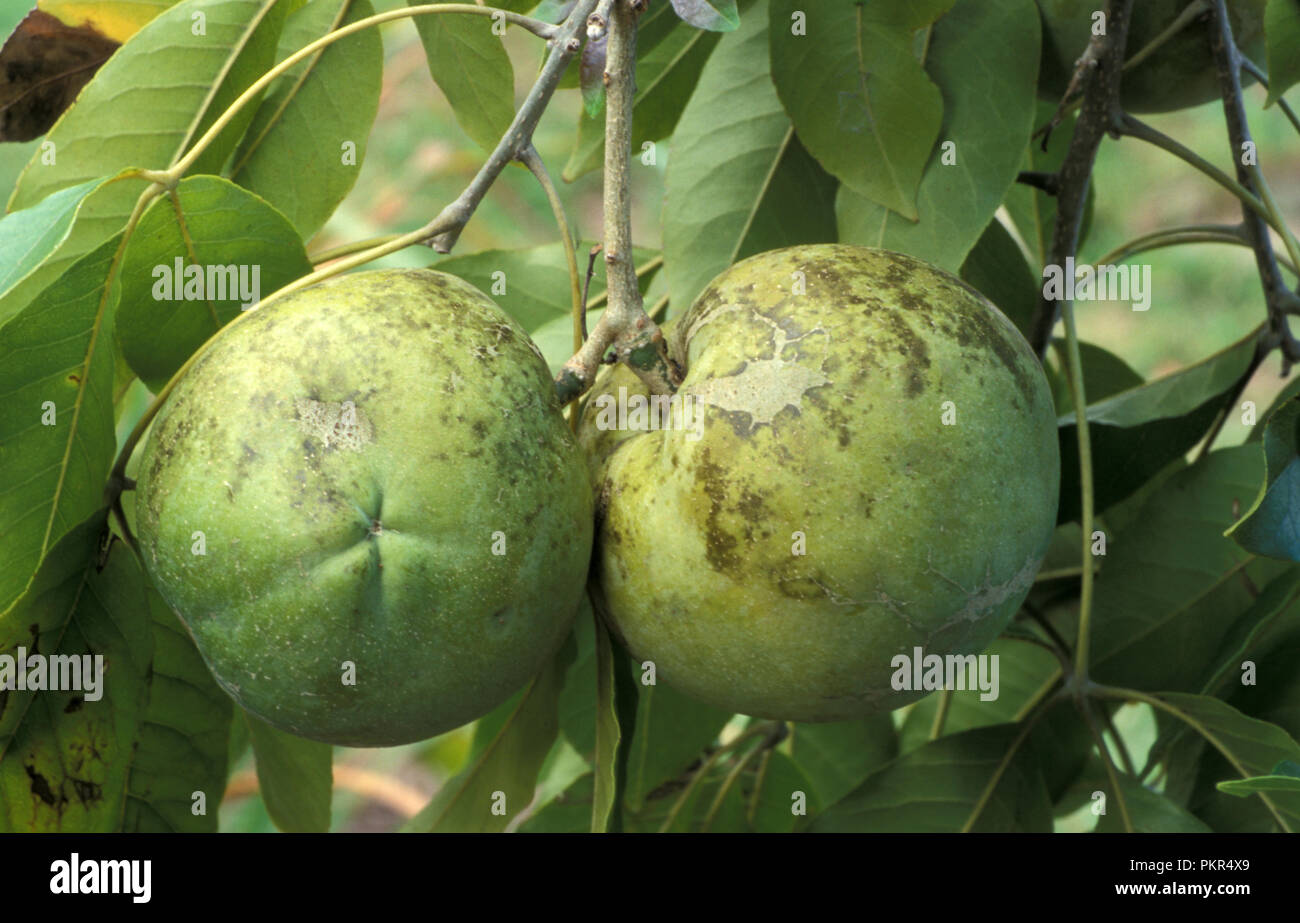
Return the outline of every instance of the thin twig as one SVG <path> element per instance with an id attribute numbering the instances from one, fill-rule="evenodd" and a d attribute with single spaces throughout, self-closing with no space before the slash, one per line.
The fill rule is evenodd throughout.
<path id="1" fill-rule="evenodd" d="M 530 142 L 520 153 L 519 159 L 531 172 L 542 188 L 550 206 L 561 237 L 570 280 L 572 312 L 575 326 L 575 348 L 580 345 L 579 333 L 585 313 L 586 289 L 581 285 L 576 255 L 575 239 L 572 233 L 557 189 L 541 157 Z"/>
<path id="2" fill-rule="evenodd" d="M 588 299 L 591 281 L 594 275 L 595 261 L 602 249 L 602 245 L 598 243 L 591 247 L 589 253 L 589 259 L 583 291 L 583 304 L 585 309 L 582 314 L 581 319 L 580 336 L 576 339 L 574 350 L 578 351 L 588 335 L 586 320 L 586 310 L 590 310 Z"/>
<path id="3" fill-rule="evenodd" d="M 612 346 L 617 360 L 627 364 L 654 394 L 672 394 L 682 379 L 681 370 L 668 354 L 667 344 L 657 324 L 646 315 L 635 269 L 631 230 L 630 162 L 632 105 L 635 92 L 635 64 L 637 0 L 615 0 L 610 6 L 606 44 L 606 106 L 604 192 L 604 253 L 608 306 L 587 339 L 556 377 L 556 388 L 562 404 L 567 404 L 589 389 L 607 350 Z"/>
<path id="4" fill-rule="evenodd" d="M 1242 67 L 1258 82 L 1267 90 L 1269 86 L 1268 77 L 1251 59 L 1242 54 L 1240 58 Z M 1283 97 L 1279 96 L 1276 102 L 1297 132 L 1300 132 L 1300 120 L 1293 109 Z"/>
<path id="5" fill-rule="evenodd" d="M 1118 773 L 1113 760 L 1087 700 L 1079 700 L 1078 705 L 1081 714 L 1092 736 L 1104 766 L 1119 809 L 1125 832 L 1134 832 L 1131 815 L 1129 813 L 1127 803 L 1120 786 Z"/>
<path id="6" fill-rule="evenodd" d="M 1245 151 L 1255 149 L 1242 100 L 1240 80 L 1241 58 L 1232 34 L 1231 25 L 1224 0 L 1213 0 L 1214 27 L 1211 31 L 1211 44 L 1222 94 L 1224 111 L 1238 182 L 1262 203 L 1263 211 L 1243 206 L 1243 221 L 1255 255 L 1257 268 L 1265 298 L 1270 328 L 1269 346 L 1280 347 L 1283 357 L 1283 373 L 1287 372 L 1291 364 L 1300 359 L 1300 344 L 1291 333 L 1286 314 L 1296 306 L 1296 296 L 1284 285 L 1269 233 L 1269 225 L 1278 223 L 1280 218 L 1257 168 L 1246 162 Z M 1277 228 L 1291 249 L 1292 261 L 1300 265 L 1293 237 L 1284 226 Z"/>
<path id="7" fill-rule="evenodd" d="M 1062 266 L 1076 253 L 1093 164 L 1102 139 L 1117 126 L 1123 114 L 1119 103 L 1121 72 L 1133 0 L 1109 0 L 1106 16 L 1107 35 L 1094 39 L 1100 45 L 1095 51 L 1095 66 L 1088 67 L 1083 77 L 1084 91 L 1083 103 L 1066 156 L 1057 175 L 1057 210 L 1048 265 Z M 1063 303 L 1045 296 L 1040 304 L 1033 328 L 1030 343 L 1040 357 L 1045 355 L 1055 326 L 1061 314 Z"/>
<path id="8" fill-rule="evenodd" d="M 942 736 L 945 724 L 950 711 L 955 692 L 949 688 L 940 689 L 936 711 L 932 721 L 928 739 L 932 741 Z"/>

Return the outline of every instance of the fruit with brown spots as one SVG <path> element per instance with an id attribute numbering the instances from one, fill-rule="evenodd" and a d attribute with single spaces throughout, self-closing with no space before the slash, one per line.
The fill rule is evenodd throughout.
<path id="1" fill-rule="evenodd" d="M 591 461 L 597 494 L 597 535 L 591 583 L 598 607 L 635 658 L 655 662 L 659 678 L 704 701 L 748 715 L 806 721 L 842 720 L 896 708 L 923 695 L 892 688 L 895 655 L 979 653 L 1005 626 L 1030 588 L 1054 526 L 1060 472 L 1055 412 L 1040 364 L 1018 331 L 996 308 L 958 279 L 916 259 L 889 251 L 819 244 L 770 252 L 740 262 L 719 276 L 667 331 L 676 358 L 688 371 L 667 417 L 635 410 L 647 392 L 624 367 L 609 370 L 597 383 L 584 412 L 581 439 Z"/>
<path id="2" fill-rule="evenodd" d="M 136 525 L 146 568 L 161 593 L 180 615 L 221 685 L 246 709 L 280 728 L 302 736 L 349 746 L 397 745 L 426 738 L 476 719 L 509 697 L 543 666 L 568 632 L 583 590 L 592 536 L 592 498 L 580 450 L 561 417 L 546 364 L 523 330 L 477 289 L 450 275 L 426 271 L 385 270 L 350 275 L 269 304 L 221 333 L 177 386 L 153 427 L 139 466 Z"/>

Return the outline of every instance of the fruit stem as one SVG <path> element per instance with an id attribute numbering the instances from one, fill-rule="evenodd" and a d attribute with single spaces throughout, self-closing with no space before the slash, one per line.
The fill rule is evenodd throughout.
<path id="1" fill-rule="evenodd" d="M 940 691 L 937 709 L 933 719 L 929 735 L 929 740 L 935 740 L 942 736 L 947 717 L 950 711 L 953 698 L 953 689 L 946 688 Z"/>
<path id="2" fill-rule="evenodd" d="M 606 102 L 604 181 L 604 257 L 606 265 L 608 306 L 587 340 L 556 376 L 556 388 L 562 404 L 568 404 L 589 389 L 609 347 L 613 347 L 615 357 L 629 366 L 654 394 L 673 394 L 681 381 L 681 370 L 669 356 L 667 344 L 657 324 L 645 313 L 633 259 L 629 165 L 631 153 L 631 126 L 635 87 L 635 60 L 637 17 L 645 0 L 614 0 L 609 6 L 605 72 Z"/>
<path id="3" fill-rule="evenodd" d="M 1072 302 L 1064 299 L 1061 303 L 1063 320 L 1065 324 L 1069 362 L 1068 378 L 1076 425 L 1080 472 L 1081 506 L 1080 524 L 1081 530 L 1081 580 L 1078 634 L 1075 651 L 1074 668 L 1075 677 L 1087 680 L 1090 648 L 1090 629 L 1094 576 L 1091 548 L 1094 520 L 1094 489 L 1090 432 L 1087 417 L 1087 407 L 1079 341 Z"/>

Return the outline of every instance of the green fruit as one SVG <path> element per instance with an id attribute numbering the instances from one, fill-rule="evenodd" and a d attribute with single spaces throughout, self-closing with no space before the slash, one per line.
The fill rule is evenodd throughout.
<path id="1" fill-rule="evenodd" d="M 1135 113 L 1167 112 L 1202 104 L 1221 95 L 1210 43 L 1210 20 L 1205 16 L 1183 28 L 1142 63 L 1124 72 L 1121 85 L 1123 107 Z M 1090 41 L 1094 13 L 1105 6 L 1102 0 L 1038 0 L 1044 30 L 1039 80 L 1040 96 L 1057 102 L 1067 88 L 1077 61 Z M 1174 22 L 1189 0 L 1138 0 L 1133 5 L 1125 58 L 1132 57 Z M 1267 0 L 1228 0 L 1227 5 L 1235 40 L 1245 55 L 1264 66 L 1264 11 Z M 1251 79 L 1243 73 L 1243 84 Z"/>
<path id="2" fill-rule="evenodd" d="M 896 708 L 925 694 L 891 687 L 894 655 L 980 652 L 1004 627 L 1030 588 L 1055 525 L 1059 472 L 1056 414 L 1040 364 L 1014 325 L 972 288 L 935 267 L 896 252 L 819 244 L 768 252 L 740 262 L 713 281 L 667 334 L 676 359 L 688 369 L 678 395 L 680 413 L 694 400 L 703 417 L 697 432 L 685 413 L 636 432 L 612 428 L 621 388 L 630 412 L 645 388 L 622 367 L 600 379 L 584 412 L 581 439 L 591 458 L 597 491 L 597 538 L 591 587 L 599 609 L 636 659 L 654 661 L 658 678 L 705 702 L 749 715 L 803 721 L 843 720 Z"/>
<path id="3" fill-rule="evenodd" d="M 476 719 L 506 699 L 542 667 L 568 632 L 583 591 L 592 537 L 592 500 L 582 455 L 561 416 L 546 364 L 524 331 L 478 290 L 449 274 L 387 269 L 350 275 L 274 302 L 223 332 L 182 379 L 156 422 L 140 461 L 135 520 L 146 568 L 161 594 L 177 610 L 219 682 L 246 710 L 293 734 L 348 746 L 388 746 L 420 740 Z"/>

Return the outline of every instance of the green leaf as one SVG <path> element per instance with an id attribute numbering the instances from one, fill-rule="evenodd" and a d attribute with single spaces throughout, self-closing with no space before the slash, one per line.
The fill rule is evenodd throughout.
<path id="1" fill-rule="evenodd" d="M 990 645 L 985 653 L 998 658 L 998 696 L 986 702 L 978 689 L 952 691 L 948 714 L 944 724 L 944 735 L 1018 720 L 1033 702 L 1039 701 L 1060 679 L 1060 666 L 1055 656 L 1042 646 L 1004 635 Z M 1061 702 L 1040 719 L 1023 747 L 1034 756 L 1054 801 L 1076 780 L 1086 764 L 1094 743 L 1085 724 L 1073 708 Z M 940 697 L 937 693 L 923 698 L 910 709 L 900 731 L 901 750 L 906 754 L 929 741 Z"/>
<path id="2" fill-rule="evenodd" d="M 736 30 L 740 24 L 740 18 L 736 6 L 736 0 L 671 0 L 672 7 L 682 20 L 698 28 L 718 32 L 728 32 Z"/>
<path id="3" fill-rule="evenodd" d="M 0 496 L 0 611 L 21 593 L 45 554 L 61 537 L 102 506 L 104 485 L 115 451 L 112 393 L 114 369 L 112 334 L 118 287 L 105 288 L 118 240 L 112 239 L 81 259 L 0 329 L 0 470 L 5 473 Z"/>
<path id="4" fill-rule="evenodd" d="M 584 595 L 571 635 L 575 659 L 566 672 L 558 698 L 558 722 L 561 733 L 574 749 L 588 759 L 592 758 L 596 746 L 597 700 L 595 694 L 597 679 L 595 628 L 595 617 L 588 597 Z"/>
<path id="5" fill-rule="evenodd" d="M 1197 686 L 1202 695 L 1219 695 L 1226 690 L 1230 691 L 1229 679 L 1239 678 L 1244 662 L 1270 652 L 1291 635 L 1300 636 L 1300 609 L 1294 605 L 1300 598 L 1300 569 L 1288 568 L 1264 587 L 1247 610 L 1236 620 L 1219 649 L 1225 653 L 1219 665 Z"/>
<path id="6" fill-rule="evenodd" d="M 273 65 L 285 18 L 295 4 L 294 0 L 263 0 L 261 8 L 250 18 L 247 31 L 233 47 L 234 56 L 220 75 L 216 90 L 207 102 L 195 127 L 193 138 L 201 138 L 240 96 Z M 196 159 L 188 172 L 192 174 L 218 173 L 227 162 L 256 114 L 262 92 L 256 98 L 237 113 L 208 148 Z"/>
<path id="7" fill-rule="evenodd" d="M 67 237 L 77 211 L 87 194 L 100 183 L 97 179 L 58 191 L 33 207 L 8 214 L 0 219 L 0 300 L 0 323 L 23 306 L 7 297 L 18 282 L 40 267 Z"/>
<path id="8" fill-rule="evenodd" d="M 791 738 L 791 752 L 794 763 L 811 786 L 810 794 L 822 805 L 833 804 L 858 785 L 873 772 L 896 757 L 899 751 L 899 741 L 892 717 L 887 713 L 864 719 L 814 724 L 794 723 Z M 788 801 L 784 804 L 787 814 L 790 808 Z"/>
<path id="9" fill-rule="evenodd" d="M 634 832 L 702 832 L 705 820 L 734 766 L 734 758 L 719 760 L 707 768 L 692 771 L 704 773 L 692 788 L 688 788 L 688 780 L 683 778 L 654 792 L 644 805 L 628 817 L 628 829 Z M 734 782 L 729 787 L 708 829 L 715 832 L 736 832 L 747 829 L 744 819 L 744 807 L 739 786 Z M 757 768 L 751 763 L 745 771 L 752 775 Z"/>
<path id="10" fill-rule="evenodd" d="M 731 717 L 730 713 L 687 697 L 666 684 L 645 685 L 642 681 L 644 667 L 634 665 L 639 698 L 634 731 L 631 738 L 628 762 L 627 804 L 635 812 L 642 808 L 651 792 L 664 783 L 677 777 L 713 742 Z"/>
<path id="11" fill-rule="evenodd" d="M 794 811 L 798 794 L 803 792 L 806 797 L 805 806 L 808 815 L 815 815 L 826 802 L 801 765 L 778 750 L 770 750 L 765 754 L 761 774 L 752 779 L 747 775 L 739 781 L 741 799 L 748 807 L 747 828 L 762 833 L 793 832 L 800 819 Z"/>
<path id="12" fill-rule="evenodd" d="M 755 253 L 801 243 L 832 242 L 835 238 L 834 192 L 836 183 L 803 149 L 773 89 L 769 75 L 766 0 L 761 0 L 748 12 L 739 31 L 722 39 L 700 75 L 700 80 L 673 133 L 663 212 L 663 237 L 671 303 L 683 311 L 717 274 L 738 260 Z"/>
<path id="13" fill-rule="evenodd" d="M 487 151 L 492 151 L 509 127 L 515 115 L 513 67 L 499 36 L 493 33 L 494 19 L 484 16 L 451 13 L 415 16 L 415 23 L 425 50 L 431 75 L 446 97 L 456 116 L 457 121 L 469 137 Z M 408 0 L 410 5 L 421 5 L 425 0 Z"/>
<path id="14" fill-rule="evenodd" d="M 328 832 L 332 792 L 332 748 L 327 744 L 305 739 L 274 728 L 250 713 L 244 712 L 254 753 L 260 793 L 267 812 L 278 829 L 285 832 Z"/>
<path id="15" fill-rule="evenodd" d="M 1283 618 L 1274 622 L 1272 631 L 1264 632 L 1248 655 L 1249 663 L 1237 661 L 1220 697 L 1244 714 L 1278 728 L 1295 739 L 1300 739 L 1300 677 L 1295 668 L 1300 659 L 1300 634 L 1297 630 L 1297 613 L 1294 607 Z M 1165 735 L 1173 741 L 1165 760 L 1171 784 L 1176 784 L 1192 809 L 1216 830 L 1226 832 L 1266 832 L 1275 829 L 1275 822 L 1264 803 L 1258 799 L 1241 800 L 1219 790 L 1217 783 L 1240 776 L 1214 748 L 1207 746 L 1194 731 L 1170 719 Z M 1281 770 L 1284 760 L 1273 766 L 1251 769 L 1251 776 L 1289 774 Z"/>
<path id="16" fill-rule="evenodd" d="M 973 830 L 984 832 L 1040 832 L 1052 830 L 1050 798 L 1041 771 L 1026 750 L 1017 750 L 986 803 L 976 816 L 979 801 L 1020 730 L 1017 725 L 1000 724 L 942 737 L 906 754 L 869 776 L 861 786 L 814 818 L 808 828 L 811 832 L 960 832 L 974 815 Z"/>
<path id="17" fill-rule="evenodd" d="M 1283 406 L 1300 394 L 1300 378 L 1294 378 L 1281 389 L 1265 411 L 1255 417 L 1258 422 L 1253 425 L 1245 441 L 1250 442 L 1256 442 L 1261 441 L 1265 426 L 1259 424 L 1266 424 L 1269 418 Z"/>
<path id="18" fill-rule="evenodd" d="M 1300 484 L 1300 457 L 1297 453 L 1297 423 L 1300 419 L 1300 398 L 1282 406 L 1269 417 L 1265 424 L 1262 442 L 1265 461 L 1265 479 L 1254 502 L 1243 518 L 1228 529 L 1227 533 L 1242 547 L 1253 553 L 1290 561 L 1300 561 Z"/>
<path id="19" fill-rule="evenodd" d="M 91 186 L 75 205 L 70 225 L 59 239 L 45 238 L 51 245 L 48 251 L 20 277 L 11 278 L 12 285 L 0 296 L 0 325 L 17 314 L 45 289 L 66 273 L 76 261 L 116 234 L 123 226 L 123 217 L 118 211 L 118 194 L 123 185 L 134 185 L 133 181 L 119 176 L 100 182 L 93 181 L 53 193 L 35 206 L 13 213 L 10 217 L 24 215 L 58 201 L 56 198 L 87 185 Z"/>
<path id="20" fill-rule="evenodd" d="M 140 220 L 127 245 L 122 264 L 122 307 L 118 319 L 118 337 L 128 364 L 153 392 L 158 392 L 191 354 L 219 329 L 264 295 L 310 272 L 312 267 L 296 231 L 283 215 L 261 199 L 224 179 L 210 176 L 192 176 L 181 181 L 173 193 L 155 200 Z M 193 292 L 189 290 L 191 268 L 200 275 Z M 242 285 L 257 289 L 247 301 Z M 177 260 L 185 272 L 176 272 Z"/>
<path id="21" fill-rule="evenodd" d="M 975 728 L 1013 722 L 1024 706 L 1039 696 L 1043 689 L 1059 678 L 1060 664 L 1051 652 L 1039 646 L 1019 640 L 1003 637 L 995 640 L 984 653 L 998 658 L 998 694 L 996 699 L 985 700 L 980 689 L 952 690 L 948 714 L 944 723 L 944 734 L 952 734 Z M 932 693 L 919 701 L 910 709 L 900 730 L 900 745 L 903 752 L 908 752 L 922 745 L 929 740 L 940 697 L 940 693 Z"/>
<path id="22" fill-rule="evenodd" d="M 1211 828 L 1166 796 L 1144 786 L 1130 776 L 1118 773 L 1119 784 L 1134 832 L 1139 833 L 1211 833 Z M 1108 775 L 1103 773 L 1097 781 L 1098 788 L 1108 794 L 1107 812 L 1100 817 L 1095 833 L 1125 832 L 1123 817 Z"/>
<path id="23" fill-rule="evenodd" d="M 572 312 L 570 281 L 563 250 L 559 243 L 519 250 L 488 250 L 443 258 L 432 264 L 432 268 L 458 276 L 487 294 L 530 333 L 544 323 L 557 317 L 570 317 Z M 597 260 L 589 296 L 593 297 L 604 289 L 604 260 Z M 580 271 L 585 271 L 585 265 L 580 258 Z M 578 253 L 585 256 L 586 250 L 580 247 Z"/>
<path id="24" fill-rule="evenodd" d="M 1294 676 L 1293 664 L 1300 653 L 1300 644 L 1294 652 L 1285 646 L 1290 638 L 1300 638 L 1300 608 L 1295 605 L 1300 596 L 1300 569 L 1292 567 L 1268 582 L 1244 613 L 1234 620 L 1219 648 L 1223 655 L 1205 671 L 1204 677 L 1194 686 L 1201 695 L 1222 697 L 1250 715 L 1278 724 L 1294 734 L 1300 734 L 1300 683 L 1293 689 L 1287 684 Z M 1195 786 L 1203 743 L 1186 725 L 1157 712 L 1161 732 L 1151 749 L 1150 761 L 1165 763 L 1169 772 L 1165 790 L 1183 797 Z M 1257 686 L 1245 686 L 1247 662 L 1255 665 Z M 1294 718 L 1287 713 L 1290 698 L 1296 699 Z"/>
<path id="25" fill-rule="evenodd" d="M 56 151 L 55 163 L 45 163 L 39 149 L 20 177 L 9 203 L 10 211 L 28 207 L 54 191 L 132 167 L 163 169 L 172 164 L 198 137 L 200 128 L 216 119 L 222 99 L 243 88 L 265 70 L 273 55 L 278 24 L 260 21 L 275 9 L 270 0 L 186 0 L 154 18 L 108 60 L 46 137 Z M 120 229 L 144 185 L 122 182 L 113 190 L 110 209 Z M 238 139 L 223 132 L 222 141 L 211 154 L 219 167 Z M 194 13 L 204 13 L 204 34 L 193 34 Z M 240 55 L 250 47 L 256 54 Z"/>
<path id="26" fill-rule="evenodd" d="M 594 774 L 588 772 L 577 779 L 563 792 L 522 823 L 519 828 L 520 833 L 576 833 L 590 830 L 593 811 Z"/>
<path id="27" fill-rule="evenodd" d="M 1145 380 L 1122 359 L 1104 348 L 1088 342 L 1080 342 L 1080 356 L 1083 369 L 1085 394 L 1088 400 L 1095 403 L 1119 393 L 1141 386 Z M 1060 368 L 1057 375 L 1052 378 L 1053 396 L 1058 415 L 1064 416 L 1073 412 L 1073 402 L 1068 383 L 1069 369 L 1069 357 L 1065 341 L 1057 338 L 1053 344 Z"/>
<path id="28" fill-rule="evenodd" d="M 1146 481 L 1200 442 L 1240 380 L 1252 371 L 1258 335 L 1254 332 L 1195 365 L 1089 404 L 1088 410 L 1097 511 L 1102 511 L 1133 494 Z M 1072 413 L 1059 418 L 1062 491 L 1057 522 L 1070 522 L 1079 516 L 1077 431 Z"/>
<path id="29" fill-rule="evenodd" d="M 1264 23 L 1267 46 L 1267 71 L 1269 79 L 1269 89 L 1265 106 L 1271 106 L 1288 90 L 1300 80 L 1300 5 L 1293 0 L 1269 0 L 1264 15 Z"/>
<path id="30" fill-rule="evenodd" d="M 772 81 L 805 146 L 824 168 L 858 196 L 913 221 L 917 221 L 917 189 L 929 155 L 940 134 L 945 100 L 913 51 L 913 33 L 879 12 L 880 4 L 838 4 L 821 6 L 805 18 L 806 29 L 796 29 L 792 18 L 803 9 L 798 0 L 772 0 L 770 54 Z"/>
<path id="31" fill-rule="evenodd" d="M 184 626 L 151 585 L 147 589 L 152 624 L 154 654 L 150 676 L 150 696 L 131 767 L 130 784 L 122 830 L 136 832 L 217 832 L 217 810 L 224 794 L 233 708 L 231 700 L 217 685 Z M 195 813 L 194 793 L 203 793 L 204 813 Z"/>
<path id="32" fill-rule="evenodd" d="M 1300 762 L 1300 744 L 1283 730 L 1275 725 L 1249 717 L 1216 698 L 1162 691 L 1156 697 L 1169 705 L 1173 716 L 1185 721 L 1228 761 L 1232 771 L 1242 779 L 1272 774 L 1273 768 L 1283 761 Z M 1260 790 L 1255 792 L 1268 809 L 1273 823 L 1282 822 L 1287 833 L 1300 830 L 1300 790 Z"/>
<path id="33" fill-rule="evenodd" d="M 81 184 L 97 176 L 120 174 L 138 167 L 162 168 L 171 164 L 197 139 L 199 128 L 216 117 L 215 107 L 258 77 L 270 60 L 283 11 L 256 0 L 188 0 L 159 15 L 130 39 L 99 71 L 52 130 L 19 179 L 8 204 L 10 210 L 28 208 L 55 191 Z M 87 194 L 65 239 L 53 254 L 9 292 L 0 311 L 0 321 L 24 308 L 43 288 L 69 272 L 75 262 L 121 231 L 145 183 L 119 176 Z M 238 122 L 210 150 L 211 159 L 219 166 L 237 140 Z M 193 34 L 199 12 L 203 14 L 202 34 Z"/>
<path id="34" fill-rule="evenodd" d="M 875 4 L 876 8 L 872 12 L 873 17 L 882 23 L 899 28 L 914 31 L 930 25 L 948 12 L 957 0 L 909 0 L 905 3 L 897 3 Z"/>
<path id="35" fill-rule="evenodd" d="M 1271 579 L 1281 566 L 1258 560 L 1251 565 L 1251 557 L 1221 533 L 1234 517 L 1233 504 L 1253 492 L 1260 466 L 1252 447 L 1244 446 L 1214 452 L 1194 465 L 1175 474 L 1150 496 L 1138 515 L 1126 527 L 1107 537 L 1107 553 L 1096 581 L 1093 628 L 1093 674 L 1097 681 L 1138 688 L 1195 691 L 1208 670 L 1218 663 L 1235 619 L 1254 603 L 1254 582 Z"/>
<path id="36" fill-rule="evenodd" d="M 638 25 L 636 83 L 632 117 L 632 152 L 634 158 L 641 156 L 645 143 L 656 141 L 671 134 L 695 86 L 704 65 L 716 45 L 720 34 L 693 28 L 680 20 L 667 3 L 656 3 L 642 16 Z M 584 111 L 580 116 L 574 147 L 562 172 L 563 180 L 571 182 L 602 165 L 604 152 L 604 118 Z"/>
<path id="37" fill-rule="evenodd" d="M 542 348 L 544 338 L 538 333 L 552 323 L 563 355 L 552 364 L 554 369 L 572 354 L 572 299 L 569 275 L 562 244 L 549 244 L 532 248 L 513 250 L 488 250 L 446 257 L 432 264 L 432 268 L 456 275 L 488 294 L 504 310 L 518 321 Z M 653 250 L 634 248 L 634 259 L 641 270 L 639 280 L 643 295 L 655 273 L 655 269 L 644 270 L 657 255 Z M 597 258 L 588 292 L 589 303 L 601 299 L 605 290 L 605 264 Z M 580 272 L 585 276 L 586 258 L 594 241 L 579 241 L 577 245 Z M 554 358 L 543 349 L 549 361 Z M 588 330 L 595 320 L 591 316 Z"/>
<path id="38" fill-rule="evenodd" d="M 617 757 L 621 740 L 621 734 L 616 707 L 614 670 L 616 663 L 608 631 L 593 613 L 595 640 L 595 656 L 597 668 L 596 699 L 595 782 L 593 796 L 592 832 L 606 832 L 617 801 L 618 789 Z"/>
<path id="39" fill-rule="evenodd" d="M 1217 783 L 1217 790 L 1240 797 L 1245 797 L 1260 792 L 1281 792 L 1300 793 L 1300 779 L 1293 775 L 1272 775 L 1254 776 L 1244 779 L 1224 781 Z"/>
<path id="40" fill-rule="evenodd" d="M 1012 321 L 1023 336 L 1028 336 L 1039 304 L 1038 284 L 1019 246 L 1001 222 L 995 220 L 989 223 L 963 262 L 959 273 L 962 279 L 973 286 L 996 306 Z"/>
<path id="41" fill-rule="evenodd" d="M 382 77 L 383 51 L 379 30 L 370 28 L 342 40 L 296 66 L 274 84 L 260 106 L 232 162 L 230 176 L 235 183 L 264 198 L 288 218 L 304 241 L 316 233 L 351 189 L 359 173 L 378 106 Z M 293 13 L 287 20 L 280 40 L 277 62 L 337 27 L 374 14 L 369 0 L 318 0 Z M 302 157 L 304 148 L 314 155 Z"/>
<path id="42" fill-rule="evenodd" d="M 833 169 L 845 182 L 838 193 L 837 210 L 840 241 L 899 250 L 957 273 L 1017 177 L 1033 125 L 1039 41 L 1037 10 L 1032 0 L 961 0 L 933 27 L 925 63 L 926 71 L 942 93 L 942 120 L 936 148 L 908 154 L 925 170 L 915 197 L 914 221 L 905 212 L 892 213 L 883 202 Z M 872 158 L 853 152 L 860 166 L 879 170 Z M 814 155 L 820 157 L 796 116 L 795 124 Z M 912 99 L 900 102 L 903 118 L 910 118 Z"/>
<path id="43" fill-rule="evenodd" d="M 148 699 L 152 640 L 145 579 L 133 555 L 120 543 L 111 548 L 102 569 L 96 566 L 96 552 L 106 524 L 102 512 L 77 525 L 52 551 L 25 594 L 0 619 L 0 648 L 9 664 L 0 669 L 17 674 L 16 654 L 21 646 L 29 656 L 77 658 L 66 661 L 45 660 L 47 678 L 55 668 L 60 672 L 59 689 L 0 691 L 0 831 L 112 832 L 121 825 L 134 746 Z M 87 680 L 84 657 L 91 659 L 91 679 Z M 66 673 L 75 662 L 79 673 Z"/>
<path id="44" fill-rule="evenodd" d="M 13 657 L 18 646 L 25 646 L 29 652 L 49 654 L 63 633 L 84 589 L 89 570 L 106 528 L 107 512 L 100 509 L 73 528 L 55 544 L 22 594 L 0 614 L 0 653 Z M 26 711 L 34 699 L 35 691 L 0 689 L 0 759 L 4 756 Z"/>
<path id="45" fill-rule="evenodd" d="M 557 703 L 567 664 L 556 658 L 522 690 L 479 722 L 469 765 L 443 785 L 433 800 L 402 828 L 408 832 L 497 832 L 505 830 L 511 819 L 532 802 L 539 769 L 558 734 Z M 583 829 L 590 829 L 592 813 L 588 805 Z"/>

